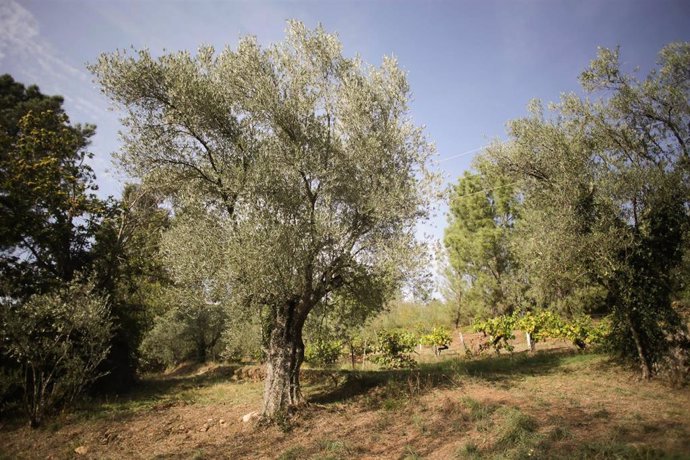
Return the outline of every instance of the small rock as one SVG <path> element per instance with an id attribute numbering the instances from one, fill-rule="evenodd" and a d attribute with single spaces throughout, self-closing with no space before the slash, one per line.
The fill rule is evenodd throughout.
<path id="1" fill-rule="evenodd" d="M 89 449 L 88 448 L 87 446 L 80 446 L 74 449 L 75 453 L 79 455 L 85 455 L 87 454 Z"/>
<path id="2" fill-rule="evenodd" d="M 212 424 L 213 423 L 213 419 L 211 418 L 210 417 L 207 421 L 208 424 Z"/>
<path id="3" fill-rule="evenodd" d="M 204 424 L 200 429 L 199 431 L 202 432 L 206 432 L 210 428 L 209 424 Z"/>
<path id="4" fill-rule="evenodd" d="M 253 411 L 241 417 L 242 422 L 246 423 L 252 420 L 253 419 L 258 418 L 259 414 L 259 412 L 257 411 Z"/>
<path id="5" fill-rule="evenodd" d="M 223 419 L 219 419 L 219 424 L 221 425 L 223 425 L 227 422 Z"/>

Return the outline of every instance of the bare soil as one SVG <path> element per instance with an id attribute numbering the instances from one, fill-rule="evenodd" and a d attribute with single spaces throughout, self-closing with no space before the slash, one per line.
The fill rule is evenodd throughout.
<path id="1" fill-rule="evenodd" d="M 133 458 L 280 458 L 284 459 L 397 458 L 690 458 L 690 389 L 673 389 L 657 381 L 639 382 L 634 372 L 600 355 L 554 350 L 544 352 L 472 359 L 459 358 L 457 353 L 421 364 L 415 371 L 388 371 L 304 370 L 305 391 L 311 403 L 279 426 L 261 426 L 255 422 L 241 422 L 241 417 L 261 407 L 261 368 L 216 365 L 182 368 L 166 375 L 147 378 L 128 395 L 109 401 L 94 401 L 51 419 L 41 428 L 32 430 L 20 420 L 6 421 L 0 427 L 0 458 L 77 458 L 112 459 Z"/>

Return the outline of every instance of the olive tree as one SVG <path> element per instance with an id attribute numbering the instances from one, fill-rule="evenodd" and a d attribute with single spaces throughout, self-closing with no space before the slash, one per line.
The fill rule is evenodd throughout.
<path id="1" fill-rule="evenodd" d="M 489 148 L 488 158 L 503 172 L 518 182 L 524 202 L 524 211 L 517 231 L 520 261 L 544 303 L 564 298 L 578 298 L 590 303 L 603 302 L 614 316 L 612 338 L 616 350 L 639 363 L 642 378 L 649 378 L 673 346 L 672 336 L 684 336 L 687 348 L 686 326 L 672 306 L 673 276 L 681 262 L 683 244 L 687 244 L 690 165 L 690 43 L 674 43 L 661 50 L 658 68 L 642 80 L 621 70 L 618 51 L 602 49 L 580 79 L 591 100 L 568 94 L 554 107 L 554 117 L 545 116 L 539 104 L 532 105 L 532 116 L 514 121 L 509 125 L 511 141 Z"/>
<path id="2" fill-rule="evenodd" d="M 345 58 L 338 38 L 319 28 L 311 31 L 299 22 L 289 22 L 285 41 L 264 49 L 251 36 L 241 40 L 236 49 L 226 48 L 218 54 L 210 47 L 201 47 L 196 54 L 180 52 L 154 57 L 145 49 L 133 55 L 122 52 L 102 55 L 92 69 L 106 94 L 125 111 L 122 163 L 130 174 L 156 185 L 177 203 L 193 203 L 209 223 L 193 233 L 224 261 L 214 272 L 215 286 L 245 309 L 261 309 L 268 323 L 265 343 L 267 362 L 263 415 L 272 419 L 303 401 L 298 374 L 304 357 L 303 324 L 314 307 L 340 291 L 361 283 L 386 294 L 404 279 L 417 248 L 413 227 L 426 213 L 433 178 L 425 164 L 434 149 L 408 115 L 409 87 L 405 75 L 393 58 L 384 58 L 379 68 L 364 64 L 359 57 Z M 206 237 L 202 228 L 212 228 Z"/>

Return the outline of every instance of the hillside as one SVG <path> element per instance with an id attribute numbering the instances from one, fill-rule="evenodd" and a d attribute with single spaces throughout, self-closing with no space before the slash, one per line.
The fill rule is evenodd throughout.
<path id="1" fill-rule="evenodd" d="M 18 423 L 1 427 L 2 458 L 279 458 L 283 459 L 396 458 L 690 458 L 690 389 L 672 390 L 658 382 L 638 382 L 633 371 L 621 367 L 600 354 L 575 354 L 569 351 L 544 351 L 531 355 L 523 354 L 467 360 L 453 358 L 427 363 L 413 371 L 347 371 L 303 370 L 309 406 L 297 414 L 288 425 L 267 427 L 240 421 L 242 416 L 260 407 L 262 386 L 253 367 L 214 366 L 183 368 L 172 374 L 148 378 L 130 395 L 110 401 L 97 401 L 57 418 L 41 429 L 33 430 Z"/>

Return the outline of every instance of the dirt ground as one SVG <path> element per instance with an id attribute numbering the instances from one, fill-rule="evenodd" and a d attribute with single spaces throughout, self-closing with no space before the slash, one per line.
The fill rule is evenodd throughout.
<path id="1" fill-rule="evenodd" d="M 411 371 L 384 371 L 304 370 L 305 392 L 311 403 L 282 425 L 266 427 L 240 420 L 242 416 L 260 408 L 261 395 L 260 371 L 253 367 L 211 366 L 179 369 L 174 373 L 144 380 L 130 395 L 113 400 L 92 402 L 48 421 L 42 428 L 33 430 L 20 421 L 5 421 L 0 428 L 0 458 L 83 459 L 162 458 L 279 458 L 283 459 L 416 458 L 690 458 L 690 389 L 672 389 L 659 382 L 639 382 L 632 370 L 624 368 L 601 355 L 552 350 L 472 359 L 458 358 L 456 353 L 430 361 Z"/>

